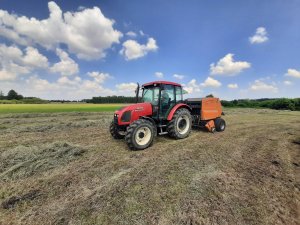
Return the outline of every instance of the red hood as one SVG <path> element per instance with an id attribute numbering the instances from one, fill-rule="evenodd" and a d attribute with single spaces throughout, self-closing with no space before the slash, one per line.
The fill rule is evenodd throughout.
<path id="1" fill-rule="evenodd" d="M 115 111 L 115 115 L 116 113 L 118 116 L 118 121 L 119 125 L 126 124 L 128 124 L 134 121 L 139 119 L 142 116 L 152 116 L 152 107 L 151 103 L 145 102 L 147 103 L 139 103 L 126 106 L 120 109 Z M 130 122 L 122 122 L 120 119 L 125 112 L 130 111 L 131 113 L 131 115 Z"/>
<path id="2" fill-rule="evenodd" d="M 126 106 L 119 109 L 115 111 L 115 114 L 121 114 L 125 112 L 130 110 L 131 111 L 135 110 L 136 111 L 145 111 L 143 110 L 151 108 L 151 112 L 152 110 L 152 105 L 150 103 L 146 102 L 147 103 L 138 103 Z"/>

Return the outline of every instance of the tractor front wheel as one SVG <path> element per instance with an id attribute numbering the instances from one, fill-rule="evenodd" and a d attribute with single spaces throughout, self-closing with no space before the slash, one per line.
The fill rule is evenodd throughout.
<path id="1" fill-rule="evenodd" d="M 188 109 L 184 108 L 179 108 L 175 113 L 172 119 L 168 124 L 167 126 L 167 130 L 170 136 L 176 139 L 181 139 L 185 138 L 190 134 L 192 126 L 192 118 L 190 113 Z"/>
<path id="2" fill-rule="evenodd" d="M 117 126 L 114 122 L 113 120 L 110 125 L 110 132 L 113 138 L 117 139 L 121 139 L 124 138 L 125 135 L 120 131 L 119 130 Z"/>
<path id="3" fill-rule="evenodd" d="M 144 119 L 140 119 L 135 121 L 128 126 L 127 131 L 125 138 L 126 141 L 130 149 L 135 150 L 142 150 L 152 145 L 155 134 L 155 129 L 150 121 Z"/>

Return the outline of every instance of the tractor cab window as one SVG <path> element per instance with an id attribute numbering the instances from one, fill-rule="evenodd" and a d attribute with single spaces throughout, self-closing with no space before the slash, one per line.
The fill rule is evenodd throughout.
<path id="1" fill-rule="evenodd" d="M 162 118 L 166 118 L 168 115 L 170 111 L 175 105 L 176 104 L 175 99 L 175 90 L 173 85 L 164 85 L 162 88 L 161 92 L 160 111 L 160 117 Z"/>
<path id="2" fill-rule="evenodd" d="M 176 99 L 176 103 L 181 103 L 183 101 L 182 96 L 182 88 L 178 86 L 175 87 Z"/>
<path id="3" fill-rule="evenodd" d="M 144 87 L 143 91 L 142 102 L 148 102 L 152 104 L 153 105 L 158 105 L 159 95 L 159 87 L 149 86 L 150 87 L 146 86 L 148 87 Z"/>

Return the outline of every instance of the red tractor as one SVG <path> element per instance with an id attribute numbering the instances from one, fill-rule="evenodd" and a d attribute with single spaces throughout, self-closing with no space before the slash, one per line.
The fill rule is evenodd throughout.
<path id="1" fill-rule="evenodd" d="M 210 132 L 219 131 L 224 131 L 226 126 L 225 121 L 220 117 L 223 115 L 220 100 L 217 98 L 196 98 L 183 100 L 183 93 L 182 86 L 177 83 L 165 81 L 156 81 L 147 83 L 142 86 L 142 94 L 141 103 L 139 103 L 123 107 L 114 113 L 114 118 L 110 126 L 110 134 L 116 139 L 121 139 L 125 137 L 125 139 L 130 149 L 135 150 L 141 150 L 151 146 L 154 138 L 158 135 L 168 134 L 175 139 L 182 139 L 188 137 L 191 131 L 192 126 L 201 127 L 206 127 Z M 136 92 L 136 97 L 138 102 L 140 88 L 138 84 Z"/>

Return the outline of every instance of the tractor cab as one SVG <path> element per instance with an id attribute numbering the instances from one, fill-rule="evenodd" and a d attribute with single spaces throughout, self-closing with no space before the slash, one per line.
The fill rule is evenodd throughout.
<path id="1" fill-rule="evenodd" d="M 152 118 L 157 120 L 162 119 L 167 119 L 168 116 L 173 107 L 177 104 L 183 102 L 182 92 L 182 88 L 180 84 L 172 82 L 162 81 L 155 81 L 153 82 L 147 83 L 142 86 L 142 96 L 141 101 L 144 103 L 149 103 L 153 106 L 153 111 Z"/>

